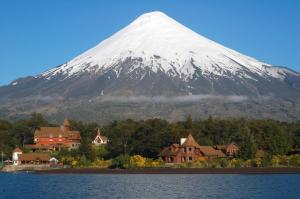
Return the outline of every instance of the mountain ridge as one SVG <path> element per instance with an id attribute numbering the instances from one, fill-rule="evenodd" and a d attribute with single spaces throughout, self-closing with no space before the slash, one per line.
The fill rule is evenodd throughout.
<path id="1" fill-rule="evenodd" d="M 242 116 L 246 109 L 242 103 L 246 103 L 256 111 L 258 115 L 263 115 L 262 110 L 267 112 L 268 117 L 272 118 L 272 112 L 276 111 L 276 120 L 282 113 L 284 120 L 291 118 L 300 118 L 299 100 L 300 96 L 300 73 L 286 68 L 271 65 L 242 54 L 206 38 L 177 22 L 161 12 L 153 12 L 142 15 L 127 26 L 94 47 L 65 63 L 36 76 L 17 79 L 7 86 L 0 87 L 0 100 L 4 103 L 0 106 L 0 110 L 10 115 L 16 113 L 16 109 L 26 114 L 29 110 L 49 111 L 51 115 L 59 112 L 68 115 L 69 106 L 74 108 L 74 104 L 81 104 L 81 110 L 88 106 L 97 107 L 99 103 L 111 102 L 113 106 L 117 103 L 139 103 L 139 109 L 144 110 L 143 103 L 191 103 L 190 107 L 194 106 L 206 109 L 205 103 L 209 104 L 209 108 L 202 113 L 221 115 L 228 103 L 235 103 L 237 106 L 229 106 Z M 181 116 L 186 114 L 182 106 L 172 105 L 174 109 L 179 111 Z M 158 109 L 152 106 L 147 106 L 158 112 L 163 115 Z M 276 109 L 268 106 L 271 101 Z M 234 101 L 229 99 L 237 99 L 238 97 L 243 100 Z M 190 113 L 197 118 L 197 113 Z M 103 110 L 92 110 L 88 108 L 90 112 Z M 137 117 L 141 114 L 131 113 Z M 215 109 L 211 101 L 215 101 Z M 161 116 L 154 114 L 149 117 Z M 256 116 L 251 111 L 250 116 Z M 60 107 L 53 110 L 56 105 Z M 220 112 L 213 110 L 219 108 Z M 266 110 L 263 106 L 270 107 Z M 282 107 L 277 105 L 282 103 Z M 115 111 L 114 107 L 110 109 Z"/>

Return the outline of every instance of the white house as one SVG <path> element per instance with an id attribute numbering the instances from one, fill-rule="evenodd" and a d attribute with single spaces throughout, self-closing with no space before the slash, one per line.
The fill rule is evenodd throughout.
<path id="1" fill-rule="evenodd" d="M 14 165 L 16 165 L 20 164 L 19 157 L 19 155 L 23 153 L 23 151 L 19 148 L 18 147 L 14 149 L 12 153 L 12 160 Z"/>
<path id="2" fill-rule="evenodd" d="M 108 140 L 106 136 L 101 135 L 101 132 L 99 128 L 98 127 L 96 136 L 92 143 L 93 144 L 97 146 L 102 145 L 108 144 L 107 143 Z"/>

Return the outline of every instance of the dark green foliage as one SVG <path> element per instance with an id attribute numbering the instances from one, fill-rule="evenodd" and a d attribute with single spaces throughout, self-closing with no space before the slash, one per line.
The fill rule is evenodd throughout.
<path id="1" fill-rule="evenodd" d="M 250 135 L 250 130 L 247 128 L 246 128 L 241 131 L 241 141 L 239 145 L 240 149 L 238 156 L 242 159 L 244 159 L 245 160 L 254 158 L 257 150 L 257 145 L 254 137 L 251 133 Z"/>
<path id="2" fill-rule="evenodd" d="M 94 138 L 96 134 L 96 132 L 98 125 L 95 123 L 84 123 L 80 121 L 76 121 L 72 120 L 70 121 L 71 127 L 72 129 L 80 131 L 81 135 L 81 137 L 85 139 L 85 138 L 90 139 Z"/>
<path id="3" fill-rule="evenodd" d="M 30 118 L 29 118 L 25 120 L 20 120 L 14 123 L 10 123 L 6 121 L 0 120 L 0 152 L 4 152 L 5 156 L 5 159 L 11 159 L 11 153 L 13 149 L 17 146 L 21 147 L 25 144 L 28 144 L 33 143 L 33 134 L 35 129 L 41 126 L 45 125 L 49 125 L 47 121 L 45 120 L 41 114 L 33 113 Z"/>
<path id="4" fill-rule="evenodd" d="M 270 167 L 272 164 L 271 159 L 272 161 L 272 157 L 270 153 L 266 153 L 264 158 L 262 160 L 262 166 L 265 167 Z"/>
<path id="5" fill-rule="evenodd" d="M 81 143 L 78 151 L 78 155 L 82 157 L 82 156 L 86 158 L 86 159 L 90 161 L 94 161 L 96 158 L 96 152 L 94 148 L 92 146 L 91 140 L 87 139 L 88 138 L 83 138 L 81 141 Z"/>
<path id="6" fill-rule="evenodd" d="M 95 123 L 84 123 L 80 121 L 71 121 L 71 128 L 81 132 L 82 144 L 79 150 L 75 150 L 71 152 L 65 152 L 74 157 L 83 157 L 88 161 L 92 161 L 96 158 L 110 159 L 122 155 L 140 155 L 151 158 L 156 158 L 163 147 L 168 146 L 173 143 L 179 143 L 181 137 L 186 137 L 190 132 L 201 145 L 208 145 L 213 146 L 219 144 L 224 144 L 234 142 L 241 147 L 240 157 L 246 159 L 254 157 L 257 148 L 264 149 L 269 155 L 277 155 L 286 154 L 290 150 L 299 151 L 300 141 L 300 122 L 289 123 L 270 120 L 240 119 L 219 119 L 210 117 L 206 120 L 198 121 L 193 120 L 189 117 L 184 121 L 171 123 L 165 120 L 157 119 L 153 119 L 137 121 L 129 120 L 112 122 L 101 128 L 103 134 L 109 138 L 109 143 L 106 147 L 99 149 L 92 147 L 91 142 L 94 138 L 96 134 L 96 130 L 99 126 Z M 33 135 L 35 128 L 42 126 L 53 126 L 44 119 L 42 115 L 34 113 L 30 118 L 12 123 L 0 120 L 0 150 L 7 154 L 9 159 L 12 150 L 17 145 L 21 147 L 25 144 L 33 142 Z M 265 163 L 268 164 L 267 158 Z"/>
<path id="7" fill-rule="evenodd" d="M 115 157 L 112 161 L 111 169 L 112 168 L 119 168 L 123 169 L 128 168 L 128 167 L 130 163 L 130 156 L 128 155 L 122 155 Z"/>

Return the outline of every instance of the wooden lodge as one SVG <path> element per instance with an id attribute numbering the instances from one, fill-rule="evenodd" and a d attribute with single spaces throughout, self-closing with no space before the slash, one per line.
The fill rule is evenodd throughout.
<path id="1" fill-rule="evenodd" d="M 70 149 L 74 149 L 79 147 L 81 139 L 80 132 L 71 130 L 69 121 L 66 118 L 63 123 L 60 127 L 41 127 L 35 130 L 34 135 L 34 143 L 36 144 L 30 145 L 25 145 L 25 147 L 34 151 L 38 150 L 39 151 L 59 150 L 63 148 Z"/>
<path id="2" fill-rule="evenodd" d="M 173 144 L 169 147 L 164 148 L 160 153 L 159 156 L 167 163 L 179 163 L 192 162 L 200 159 L 205 160 L 207 160 L 217 158 L 226 157 L 226 155 L 220 150 L 214 148 L 210 146 L 200 146 L 195 140 L 191 134 L 189 134 L 187 138 L 182 138 L 180 144 Z"/>
<path id="3" fill-rule="evenodd" d="M 12 155 L 12 161 L 14 165 L 34 164 L 35 165 L 47 164 L 50 162 L 51 158 L 51 157 L 50 153 L 35 153 L 37 152 L 29 153 L 23 153 L 23 151 L 19 148 L 17 147 L 13 150 Z"/>

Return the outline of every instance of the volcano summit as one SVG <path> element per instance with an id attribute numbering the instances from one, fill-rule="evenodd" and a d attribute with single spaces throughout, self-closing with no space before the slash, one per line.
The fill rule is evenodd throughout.
<path id="1" fill-rule="evenodd" d="M 233 117 L 237 116 L 263 118 L 270 118 L 282 120 L 300 120 L 300 74 L 287 68 L 277 67 L 257 60 L 223 46 L 192 31 L 161 12 L 151 12 L 141 16 L 124 28 L 96 46 L 64 64 L 36 76 L 17 79 L 9 85 L 0 87 L 0 99 L 3 103 L 0 107 L 2 115 L 12 118 L 25 115 L 33 111 L 44 112 L 50 117 L 60 119 L 66 115 L 73 118 L 106 122 L 115 119 L 124 119 L 128 118 L 139 119 L 157 117 L 173 120 L 179 120 L 191 114 L 194 118 L 206 117 L 210 115 L 224 117 Z"/>

